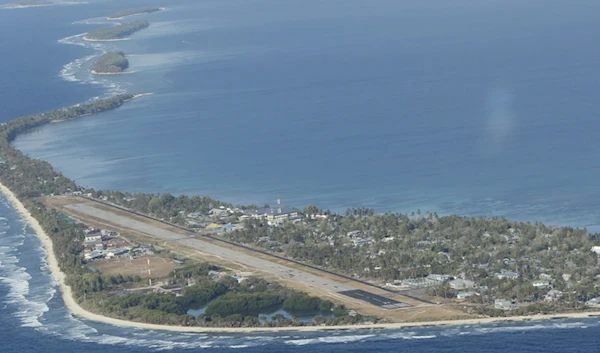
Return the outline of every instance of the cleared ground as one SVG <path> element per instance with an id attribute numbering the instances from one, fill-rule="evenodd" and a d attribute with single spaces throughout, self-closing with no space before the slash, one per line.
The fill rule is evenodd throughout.
<path id="1" fill-rule="evenodd" d="M 122 216 L 115 213 L 87 205 L 83 204 L 75 204 L 66 206 L 77 213 L 95 217 L 123 227 L 135 229 L 153 236 L 159 239 L 171 242 L 176 242 L 185 246 L 219 257 L 233 261 L 258 270 L 271 273 L 279 277 L 286 277 L 291 278 L 306 285 L 335 292 L 346 291 L 352 290 L 353 288 L 335 281 L 317 276 L 259 258 L 250 255 L 242 252 L 233 250 L 220 246 L 183 234 L 172 231 L 159 228 L 149 222 L 142 222 L 130 217 Z"/>
<path id="2" fill-rule="evenodd" d="M 164 258 L 153 256 L 148 258 L 142 257 L 133 259 L 127 258 L 103 259 L 95 261 L 89 265 L 90 267 L 97 268 L 101 273 L 128 275 L 134 276 L 137 275 L 143 278 L 147 278 L 149 268 L 152 278 L 162 277 L 166 276 L 174 269 L 178 267 L 175 263 Z M 148 265 L 148 259 L 150 259 L 150 265 Z"/>

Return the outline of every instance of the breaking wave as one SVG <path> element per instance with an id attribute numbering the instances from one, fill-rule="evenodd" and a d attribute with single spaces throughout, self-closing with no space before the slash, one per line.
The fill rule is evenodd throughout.
<path id="1" fill-rule="evenodd" d="M 58 40 L 58 44 L 63 44 L 80 46 L 91 49 L 96 53 L 80 58 L 78 58 L 64 65 L 61 69 L 59 75 L 65 81 L 87 84 L 100 85 L 106 90 L 105 97 L 126 93 L 126 89 L 122 87 L 122 85 L 116 81 L 110 80 L 105 76 L 101 77 L 94 75 L 89 71 L 95 59 L 109 51 L 107 44 L 100 42 L 92 42 L 84 40 L 85 32 Z"/>
<path id="2" fill-rule="evenodd" d="M 0 221 L 0 284 L 8 288 L 8 292 L 1 303 L 5 310 L 11 310 L 14 316 L 19 322 L 22 327 L 38 327 L 42 326 L 40 319 L 49 309 L 47 302 L 54 297 L 56 292 L 54 280 L 49 274 L 46 261 L 42 259 L 46 256 L 43 250 L 39 245 L 30 250 L 31 243 L 38 241 L 22 219 L 12 220 L 2 217 Z M 9 208 L 7 201 L 3 197 L 0 207 Z M 36 266 L 32 265 L 31 259 L 36 259 L 40 262 Z M 46 276 L 37 276 L 41 272 Z"/>

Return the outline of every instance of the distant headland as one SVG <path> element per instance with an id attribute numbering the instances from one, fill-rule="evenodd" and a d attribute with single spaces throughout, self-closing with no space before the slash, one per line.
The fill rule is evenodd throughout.
<path id="1" fill-rule="evenodd" d="M 108 20 L 115 20 L 122 19 L 126 17 L 141 14 L 147 14 L 157 12 L 163 10 L 163 8 L 153 7 L 145 7 L 141 8 L 129 9 L 117 12 L 108 16 L 107 17 Z"/>
<path id="2" fill-rule="evenodd" d="M 120 52 L 110 52 L 103 55 L 99 57 L 92 67 L 91 72 L 94 74 L 119 74 L 124 72 L 128 68 L 129 64 L 128 60 L 123 52 L 119 51 Z"/>
<path id="3" fill-rule="evenodd" d="M 106 28 L 102 28 L 91 31 L 87 33 L 84 37 L 85 40 L 92 41 L 100 41 L 123 40 L 130 35 L 136 32 L 149 26 L 149 22 L 146 20 L 138 20 L 129 22 Z"/>

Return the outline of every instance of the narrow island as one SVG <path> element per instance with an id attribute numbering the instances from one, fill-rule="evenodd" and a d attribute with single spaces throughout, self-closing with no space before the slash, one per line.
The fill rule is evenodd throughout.
<path id="1" fill-rule="evenodd" d="M 110 52 L 103 55 L 99 57 L 92 67 L 91 72 L 98 75 L 107 74 L 119 74 L 124 72 L 128 68 L 129 64 L 128 60 L 123 52 L 119 51 L 120 52 Z"/>
<path id="2" fill-rule="evenodd" d="M 35 0 L 20 0 L 15 2 L 4 5 L 0 5 L 0 8 L 4 8 L 17 9 L 21 8 L 40 7 L 52 6 L 63 5 L 74 5 L 84 3 L 79 1 L 57 1 Z"/>
<path id="3" fill-rule="evenodd" d="M 21 0 L 14 3 L 12 4 L 19 6 L 46 6 L 55 5 L 56 3 L 52 1 L 36 0 Z"/>
<path id="4" fill-rule="evenodd" d="M 122 19 L 126 17 L 141 14 L 147 14 L 157 12 L 162 10 L 161 8 L 155 7 L 145 7 L 141 8 L 129 9 L 117 12 L 108 16 L 107 17 L 108 20 L 115 20 Z"/>
<path id="5" fill-rule="evenodd" d="M 149 26 L 149 22 L 146 20 L 137 20 L 135 21 L 129 22 L 106 28 L 102 28 L 91 31 L 87 33 L 84 37 L 85 40 L 92 41 L 101 41 L 122 40 L 126 38 L 130 35 L 136 32 Z"/>

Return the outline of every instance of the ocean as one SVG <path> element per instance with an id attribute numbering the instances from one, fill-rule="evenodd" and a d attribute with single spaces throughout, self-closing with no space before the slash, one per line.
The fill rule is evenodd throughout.
<path id="1" fill-rule="evenodd" d="M 204 194 L 235 203 L 272 203 L 279 196 L 286 205 L 301 207 L 308 204 L 339 211 L 349 207 L 374 207 L 378 212 L 425 210 L 448 214 L 499 216 L 600 230 L 597 140 L 600 108 L 597 104 L 600 48 L 594 44 L 600 29 L 600 2 L 589 0 L 568 2 L 552 0 L 507 1 L 309 0 L 184 0 L 154 3 L 167 10 L 146 16 L 152 26 L 121 42 L 91 43 L 81 40 L 81 33 L 106 25 L 105 14 L 124 8 L 123 1 L 93 1 L 80 5 L 0 10 L 0 37 L 3 55 L 0 67 L 0 121 L 122 92 L 153 93 L 112 112 L 71 122 L 45 126 L 17 139 L 15 146 L 34 157 L 44 159 L 82 185 L 101 189 Z M 73 318 L 65 308 L 46 267 L 39 242 L 4 198 L 0 198 L 0 339 L 2 352 L 127 352 L 208 350 L 355 352 L 374 350 L 385 352 L 592 352 L 598 349 L 600 326 L 598 319 L 399 330 L 381 332 L 357 331 L 298 334 L 214 335 L 180 334 L 118 328 Z M 108 50 L 124 50 L 129 56 L 132 74 L 94 77 L 87 72 L 95 57 Z M 149 2 L 127 1 L 128 8 Z"/>

